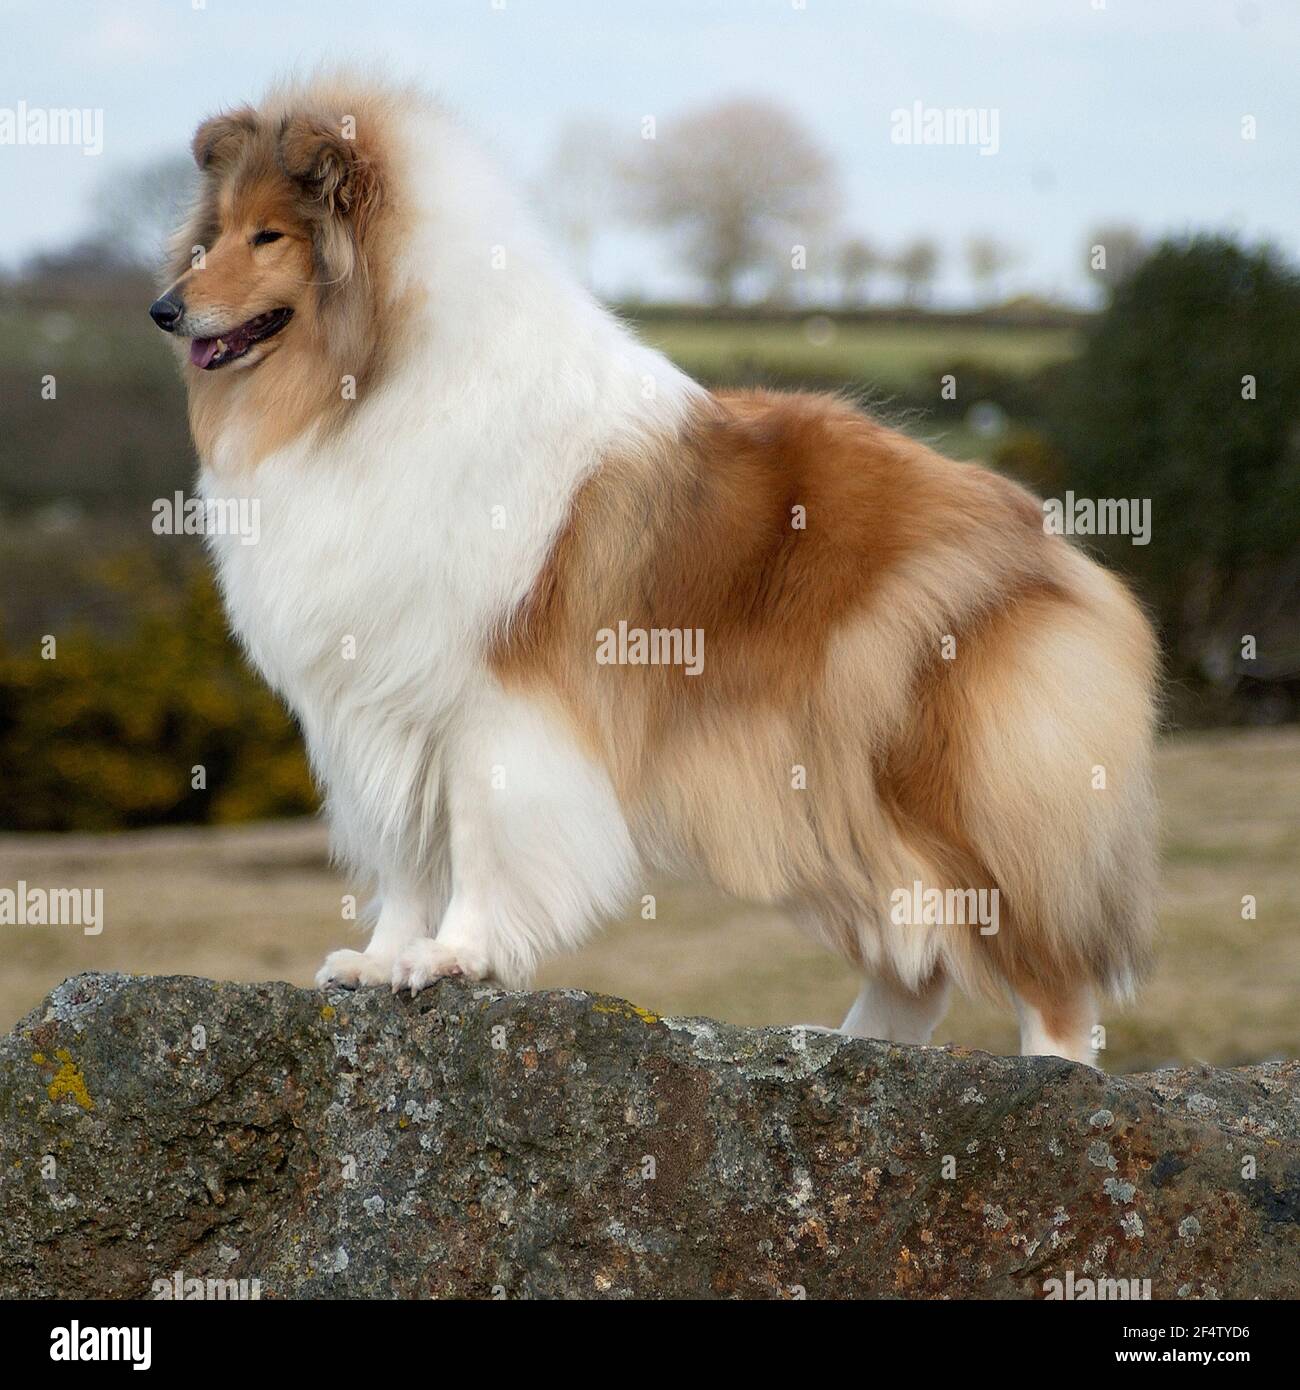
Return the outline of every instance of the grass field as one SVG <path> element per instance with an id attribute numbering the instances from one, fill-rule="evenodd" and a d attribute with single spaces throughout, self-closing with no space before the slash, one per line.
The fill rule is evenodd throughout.
<path id="1" fill-rule="evenodd" d="M 960 380 L 972 367 L 1016 379 L 1076 355 L 1082 338 L 1076 329 L 944 322 L 936 324 L 882 321 L 835 320 L 814 314 L 800 322 L 740 322 L 720 320 L 651 320 L 640 327 L 641 333 L 693 376 L 710 383 L 732 385 L 769 381 L 781 387 L 844 387 L 864 393 L 873 410 L 950 457 L 991 462 L 1005 435 L 977 433 L 962 417 L 939 419 L 930 414 L 930 403 L 938 404 L 942 375 L 952 371 Z M 1020 422 L 1008 418 L 1005 430 L 1015 429 Z M 975 402 L 968 394 L 959 396 L 967 406 Z"/>
<path id="2" fill-rule="evenodd" d="M 1107 1016 L 1106 1067 L 1120 1072 L 1187 1060 L 1234 1063 L 1300 1053 L 1300 730 L 1286 729 L 1179 735 L 1163 745 L 1158 763 L 1166 834 L 1161 918 L 1164 938 L 1159 967 L 1137 1010 Z M 340 922 L 340 900 L 349 887 L 327 866 L 323 830 L 314 823 L 294 822 L 229 830 L 169 830 L 109 836 L 0 836 L 0 885 L 103 887 L 106 923 L 102 935 L 85 938 L 73 928 L 3 926 L 5 967 L 0 982 L 0 1027 L 7 1028 L 67 974 L 94 969 L 197 974 L 236 980 L 279 978 L 306 985 L 327 950 L 349 942 L 352 928 Z M 803 939 L 773 911 L 730 902 L 698 888 L 651 884 L 658 896 L 656 921 L 629 913 L 574 956 L 547 965 L 538 984 L 576 986 L 619 994 L 662 1013 L 711 1015 L 746 1024 L 837 1023 L 856 989 L 851 971 Z M 1014 1032 L 1006 1013 L 962 1001 L 941 1027 L 937 1039 L 997 1050 L 1014 1048 Z M 1242 920 L 1241 899 L 1248 893 L 1258 901 L 1257 919 Z"/>
<path id="3" fill-rule="evenodd" d="M 974 363 L 1009 374 L 1024 374 L 1074 355 L 1078 348 L 1078 335 L 1072 328 L 1046 329 L 946 323 L 942 325 L 881 322 L 838 322 L 815 314 L 801 324 L 679 320 L 648 322 L 639 328 L 643 336 L 689 370 L 711 379 L 731 379 L 743 371 L 770 370 L 789 376 L 856 378 L 885 390 L 910 388 L 932 378 L 937 393 L 939 373 L 958 363 Z"/>

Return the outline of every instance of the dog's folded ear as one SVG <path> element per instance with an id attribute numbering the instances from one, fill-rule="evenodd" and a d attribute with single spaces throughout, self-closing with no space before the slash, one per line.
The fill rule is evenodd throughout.
<path id="1" fill-rule="evenodd" d="M 375 168 L 358 147 L 356 140 L 344 128 L 313 117 L 302 116 L 287 119 L 280 130 L 279 159 L 284 172 L 297 183 L 322 214 L 346 217 L 360 224 L 375 210 L 380 198 L 379 180 Z"/>
<path id="2" fill-rule="evenodd" d="M 220 167 L 230 162 L 257 131 L 256 115 L 248 106 L 230 112 L 223 112 L 205 121 L 198 127 L 191 144 L 192 155 L 201 171 Z"/>

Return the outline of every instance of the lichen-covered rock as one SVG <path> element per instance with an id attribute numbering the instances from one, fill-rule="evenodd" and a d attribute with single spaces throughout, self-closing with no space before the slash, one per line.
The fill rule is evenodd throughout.
<path id="1" fill-rule="evenodd" d="M 1150 1280 L 1153 1297 L 1286 1297 L 1300 1293 L 1300 1068 L 1294 1063 L 1113 1078 L 1057 1059 L 1020 1059 L 657 1017 L 618 1000 L 571 992 L 512 994 L 445 981 L 413 1002 L 381 991 L 319 994 L 281 984 L 233 985 L 199 979 L 85 975 L 64 983 L 0 1045 L 0 1295 L 143 1297 L 241 1279 L 265 1297 L 1036 1297 L 1101 1279 Z"/>

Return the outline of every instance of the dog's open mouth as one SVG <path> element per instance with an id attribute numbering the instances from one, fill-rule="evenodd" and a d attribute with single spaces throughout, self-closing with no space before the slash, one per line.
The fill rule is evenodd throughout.
<path id="1" fill-rule="evenodd" d="M 260 314 L 221 336 L 208 338 L 196 337 L 190 341 L 189 358 L 191 363 L 202 370 L 212 370 L 225 365 L 245 355 L 256 344 L 272 337 L 284 328 L 293 315 L 291 308 L 279 308 Z"/>

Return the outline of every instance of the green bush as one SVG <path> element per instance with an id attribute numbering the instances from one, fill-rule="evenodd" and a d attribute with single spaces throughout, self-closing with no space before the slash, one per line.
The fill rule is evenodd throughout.
<path id="1" fill-rule="evenodd" d="M 1157 610 L 1176 671 L 1194 671 L 1204 660 L 1207 644 L 1239 595 L 1274 573 L 1300 537 L 1300 276 L 1269 249 L 1248 249 L 1218 237 L 1164 243 L 1118 288 L 1113 304 L 1088 333 L 1082 355 L 1067 369 L 1056 407 L 1053 434 L 1067 461 L 1068 484 L 1079 496 L 1151 499 L 1152 537 L 1145 547 L 1114 539 L 1103 545 L 1114 562 L 1130 573 Z"/>

